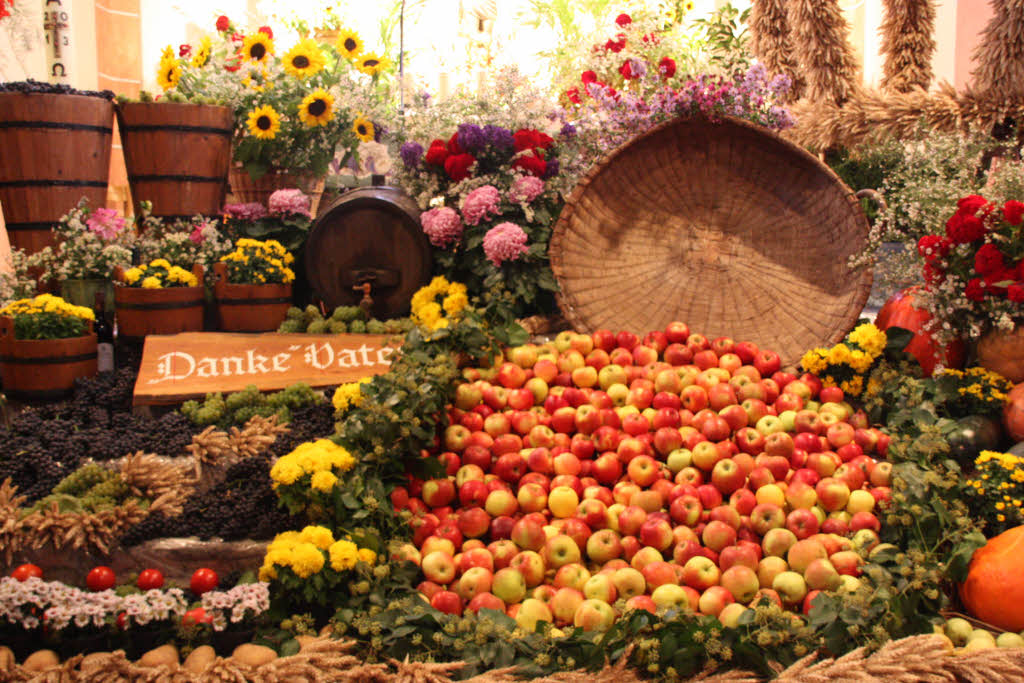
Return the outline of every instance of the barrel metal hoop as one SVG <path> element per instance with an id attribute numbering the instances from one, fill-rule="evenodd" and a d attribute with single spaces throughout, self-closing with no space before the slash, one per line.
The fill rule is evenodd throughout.
<path id="1" fill-rule="evenodd" d="M 27 365 L 48 364 L 60 364 L 80 362 L 92 360 L 97 358 L 97 351 L 92 351 L 94 352 L 75 355 L 74 356 L 44 357 L 35 358 L 18 356 L 0 355 L 0 363 Z"/>
<path id="2" fill-rule="evenodd" d="M 229 299 L 217 299 L 218 305 L 225 306 L 256 305 L 271 304 L 283 304 L 292 302 L 291 297 L 270 297 L 266 298 Z"/>
<path id="3" fill-rule="evenodd" d="M 16 180 L 0 181 L 0 187 L 43 187 L 50 186 L 73 187 L 107 187 L 109 181 L 58 179 L 27 179 L 23 180 Z"/>
<path id="4" fill-rule="evenodd" d="M 142 303 L 136 303 L 117 301 L 115 303 L 116 309 L 131 310 L 173 310 L 177 309 L 201 307 L 203 303 L 202 298 L 190 301 L 182 302 L 164 302 Z"/>
<path id="5" fill-rule="evenodd" d="M 185 182 L 208 183 L 224 183 L 226 179 L 222 176 L 216 176 L 212 177 L 206 176 L 184 175 L 130 175 L 129 179 L 131 183 L 144 182 Z"/>
<path id="6" fill-rule="evenodd" d="M 123 125 L 122 130 L 126 132 L 151 132 L 170 131 L 190 133 L 201 133 L 217 135 L 230 138 L 233 130 L 208 126 L 176 125 L 144 124 L 134 124 L 132 125 Z"/>
<path id="7" fill-rule="evenodd" d="M 57 221 L 52 222 L 27 222 L 7 223 L 5 228 L 9 231 L 28 231 L 51 230 Z"/>
<path id="8" fill-rule="evenodd" d="M 108 135 L 112 134 L 112 127 L 86 124 L 51 121 L 28 121 L 9 120 L 5 121 L 0 121 L 0 129 L 13 128 L 33 128 L 67 130 L 77 130 L 97 132 Z"/>

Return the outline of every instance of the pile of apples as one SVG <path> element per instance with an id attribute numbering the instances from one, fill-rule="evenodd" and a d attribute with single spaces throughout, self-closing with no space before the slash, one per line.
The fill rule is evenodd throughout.
<path id="1" fill-rule="evenodd" d="M 437 610 L 454 614 L 486 608 L 503 610 L 529 631 L 540 621 L 604 631 L 624 610 L 670 608 L 717 616 L 725 625 L 735 625 L 743 611 L 766 596 L 783 607 L 806 612 L 818 591 L 856 590 L 864 554 L 879 543 L 877 509 L 891 500 L 891 464 L 883 460 L 889 439 L 847 404 L 840 388 L 823 386 L 815 375 L 783 372 L 779 356 L 752 343 L 692 334 L 685 323 L 676 322 L 642 337 L 630 332 L 561 333 L 550 343 L 514 347 L 489 368 L 467 368 L 449 411 L 450 423 L 437 443 L 447 476 L 426 481 L 411 478 L 391 495 L 394 507 L 412 511 L 413 540 L 399 555 L 420 565 L 424 579 L 417 588 Z"/>

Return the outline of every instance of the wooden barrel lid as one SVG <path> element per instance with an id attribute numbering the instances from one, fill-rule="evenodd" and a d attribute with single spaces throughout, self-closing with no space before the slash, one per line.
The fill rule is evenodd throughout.
<path id="1" fill-rule="evenodd" d="M 432 260 L 430 245 L 419 223 L 420 211 L 414 201 L 397 188 L 382 186 L 358 188 L 345 193 L 317 217 L 305 249 L 305 265 L 310 284 L 329 309 L 344 305 L 358 305 L 363 293 L 354 289 L 365 280 L 370 281 L 374 316 L 382 319 L 407 314 L 411 295 L 430 279 Z"/>

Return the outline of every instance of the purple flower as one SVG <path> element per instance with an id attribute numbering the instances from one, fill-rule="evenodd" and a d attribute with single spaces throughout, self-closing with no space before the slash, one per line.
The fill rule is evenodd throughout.
<path id="1" fill-rule="evenodd" d="M 91 214 L 86 223 L 89 229 L 100 237 L 105 240 L 110 240 L 116 238 L 126 225 L 125 220 L 118 215 L 116 210 L 105 208 L 97 208 Z"/>
<path id="2" fill-rule="evenodd" d="M 431 209 L 423 213 L 420 218 L 422 226 L 432 245 L 443 248 L 461 239 L 463 231 L 463 226 L 458 214 L 454 209 L 447 207 L 440 207 Z"/>
<path id="3" fill-rule="evenodd" d="M 268 206 L 270 213 L 280 215 L 287 215 L 292 214 L 310 217 L 310 198 L 298 189 L 282 189 L 276 191 L 271 194 L 268 200 Z"/>
<path id="4" fill-rule="evenodd" d="M 558 158 L 551 158 L 546 161 L 546 166 L 545 171 L 542 177 L 546 179 L 556 176 L 559 172 L 560 168 L 560 164 Z"/>
<path id="5" fill-rule="evenodd" d="M 261 203 L 255 203 L 233 204 L 227 204 L 224 208 L 224 212 L 228 217 L 239 220 L 248 221 L 255 221 L 263 218 L 267 215 L 267 211 Z"/>
<path id="6" fill-rule="evenodd" d="M 493 185 L 486 185 L 475 189 L 468 194 L 462 203 L 462 215 L 467 225 L 475 226 L 490 216 L 499 215 L 500 193 Z"/>
<path id="7" fill-rule="evenodd" d="M 499 126 L 491 125 L 486 125 L 483 130 L 487 145 L 497 152 L 511 153 L 515 147 L 514 137 L 512 131 Z"/>
<path id="8" fill-rule="evenodd" d="M 788 74 L 781 73 L 774 76 L 771 80 L 768 86 L 771 93 L 777 97 L 780 97 L 788 93 L 792 85 L 792 80 Z"/>
<path id="9" fill-rule="evenodd" d="M 520 256 L 528 251 L 526 244 L 527 236 L 521 227 L 510 222 L 506 222 L 497 225 L 487 232 L 483 239 L 483 247 L 486 257 L 495 267 L 500 267 L 504 262 L 518 260 Z"/>
<path id="10" fill-rule="evenodd" d="M 414 141 L 408 141 L 403 143 L 400 149 L 400 156 L 404 164 L 407 169 L 413 169 L 418 168 L 421 162 L 424 151 L 422 145 Z"/>
<path id="11" fill-rule="evenodd" d="M 487 144 L 487 138 L 482 128 L 475 124 L 464 123 L 459 125 L 457 131 L 457 135 L 458 145 L 465 151 L 476 156 L 482 151 Z"/>
<path id="12" fill-rule="evenodd" d="M 565 122 L 560 131 L 560 135 L 564 137 L 574 137 L 577 133 L 575 126 L 568 122 Z"/>
<path id="13" fill-rule="evenodd" d="M 545 183 L 540 179 L 530 175 L 517 177 L 512 186 L 509 192 L 509 197 L 512 202 L 517 203 L 530 203 L 544 192 L 545 187 Z"/>

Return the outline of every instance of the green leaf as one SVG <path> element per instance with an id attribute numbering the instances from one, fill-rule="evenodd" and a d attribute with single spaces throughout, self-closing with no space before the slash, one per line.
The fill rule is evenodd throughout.
<path id="1" fill-rule="evenodd" d="M 966 580 L 968 567 L 975 551 L 985 545 L 987 541 L 981 531 L 974 531 L 965 536 L 958 544 L 953 547 L 949 560 L 947 574 L 953 580 L 959 582 Z"/>
<path id="2" fill-rule="evenodd" d="M 893 353 L 901 353 L 913 339 L 915 335 L 913 332 L 905 328 L 897 327 L 889 327 L 886 331 L 887 342 L 884 350 L 886 354 Z"/>
<path id="3" fill-rule="evenodd" d="M 279 655 L 283 657 L 291 656 L 298 654 L 300 647 L 299 643 L 296 639 L 292 638 L 285 641 L 281 644 Z"/>

